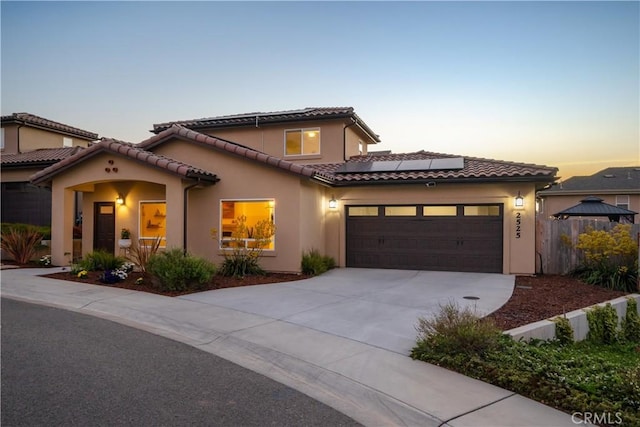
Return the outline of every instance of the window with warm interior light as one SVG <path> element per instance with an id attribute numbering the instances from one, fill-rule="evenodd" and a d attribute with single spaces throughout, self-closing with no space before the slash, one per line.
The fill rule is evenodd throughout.
<path id="1" fill-rule="evenodd" d="M 166 201 L 139 201 L 139 238 L 142 244 L 145 240 L 151 242 L 158 238 L 162 239 L 161 247 L 166 247 Z"/>
<path id="2" fill-rule="evenodd" d="M 385 206 L 384 211 L 384 216 L 416 216 L 417 212 L 416 206 Z"/>
<path id="3" fill-rule="evenodd" d="M 221 200 L 220 204 L 221 220 L 218 236 L 220 249 L 231 248 L 240 245 L 249 248 L 256 248 L 260 246 L 265 250 L 275 250 L 275 234 L 272 234 L 275 221 L 275 199 L 262 199 L 260 200 Z"/>
<path id="4" fill-rule="evenodd" d="M 464 216 L 500 216 L 500 206 L 496 205 L 468 205 L 464 207 Z"/>
<path id="5" fill-rule="evenodd" d="M 309 129 L 297 129 L 285 130 L 285 155 L 288 156 L 320 154 L 320 128 L 311 128 Z"/>
<path id="6" fill-rule="evenodd" d="M 379 214 L 378 206 L 349 206 L 348 209 L 348 216 L 378 216 Z"/>

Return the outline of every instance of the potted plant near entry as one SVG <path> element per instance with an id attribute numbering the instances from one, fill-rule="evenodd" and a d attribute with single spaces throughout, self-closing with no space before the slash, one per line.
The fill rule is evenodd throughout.
<path id="1" fill-rule="evenodd" d="M 119 247 L 122 248 L 127 248 L 131 247 L 132 242 L 130 236 L 131 238 L 131 235 L 130 230 L 126 228 L 122 228 L 121 230 L 119 242 Z"/>

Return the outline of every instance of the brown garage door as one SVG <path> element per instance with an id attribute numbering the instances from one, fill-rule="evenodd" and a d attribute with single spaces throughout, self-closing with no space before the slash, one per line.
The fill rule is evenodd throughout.
<path id="1" fill-rule="evenodd" d="M 451 205 L 443 206 L 421 205 L 385 206 L 346 206 L 347 267 L 480 272 L 502 272 L 503 205 Z"/>

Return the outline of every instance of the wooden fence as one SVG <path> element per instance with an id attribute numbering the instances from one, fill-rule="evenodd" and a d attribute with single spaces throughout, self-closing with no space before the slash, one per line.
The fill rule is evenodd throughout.
<path id="1" fill-rule="evenodd" d="M 585 232 L 589 226 L 596 230 L 610 231 L 619 223 L 584 219 L 555 220 L 551 219 L 538 219 L 536 226 L 536 272 L 542 274 L 567 274 L 578 266 L 581 260 L 579 251 L 574 248 L 578 241 L 578 235 Z M 632 236 L 637 243 L 640 230 L 640 224 L 632 224 Z"/>

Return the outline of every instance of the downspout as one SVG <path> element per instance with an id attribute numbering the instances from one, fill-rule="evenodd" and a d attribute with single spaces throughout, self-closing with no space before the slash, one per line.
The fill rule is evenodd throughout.
<path id="1" fill-rule="evenodd" d="M 187 243 L 188 221 L 188 192 L 195 187 L 200 185 L 200 179 L 195 183 L 190 185 L 184 188 L 183 199 L 183 252 L 186 257 L 187 251 Z"/>
<path id="2" fill-rule="evenodd" d="M 23 121 L 20 125 L 19 123 L 17 127 L 16 137 L 17 149 L 17 153 L 21 153 L 20 144 L 20 128 L 24 126 L 25 126 L 26 122 Z"/>
<path id="3" fill-rule="evenodd" d="M 350 127 L 358 124 L 357 120 L 352 117 L 352 119 L 351 117 L 352 123 L 343 127 L 343 159 L 346 163 L 347 160 L 346 153 L 346 129 Z"/>

